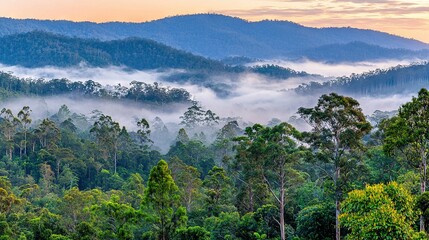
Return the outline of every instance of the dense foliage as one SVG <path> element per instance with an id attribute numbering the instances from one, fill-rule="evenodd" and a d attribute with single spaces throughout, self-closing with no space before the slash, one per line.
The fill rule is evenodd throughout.
<path id="1" fill-rule="evenodd" d="M 150 84 L 136 81 L 131 82 L 129 88 L 119 84 L 114 86 L 103 86 L 99 83 L 89 80 L 85 82 L 73 82 L 67 79 L 54 79 L 50 80 L 38 79 L 24 79 L 16 77 L 9 73 L 0 72 L 0 99 L 16 96 L 29 96 L 27 95 L 40 96 L 69 95 L 79 97 L 113 99 L 128 99 L 136 102 L 157 104 L 180 103 L 185 103 L 190 102 L 190 93 L 181 88 L 173 88 L 165 87 L 157 83 Z"/>
<path id="2" fill-rule="evenodd" d="M 419 164 L 427 155 L 427 144 L 423 116 L 429 114 L 426 106 L 427 90 L 423 89 L 416 98 L 401 107 L 398 116 L 379 121 L 371 128 L 357 101 L 352 98 L 335 94 L 322 95 L 314 108 L 299 108 L 299 114 L 313 127 L 307 132 L 300 132 L 287 122 L 269 126 L 257 124 L 242 129 L 237 121 L 225 122 L 210 110 L 203 109 L 196 101 L 183 113 L 177 136 L 165 153 L 159 152 L 155 146 L 166 126 L 159 127 L 162 120 L 148 121 L 144 118 L 136 119 L 134 131 L 129 130 L 111 116 L 99 113 L 91 117 L 71 112 L 65 105 L 49 118 L 36 119 L 37 112 L 24 105 L 19 111 L 3 108 L 0 113 L 0 239 L 256 239 L 348 239 L 428 239 L 423 227 L 419 226 L 419 216 L 427 226 L 429 199 L 427 193 L 420 194 L 420 187 L 426 188 L 426 164 Z M 408 125 L 398 125 L 398 121 L 406 121 Z M 215 138 L 207 138 L 213 131 Z"/>

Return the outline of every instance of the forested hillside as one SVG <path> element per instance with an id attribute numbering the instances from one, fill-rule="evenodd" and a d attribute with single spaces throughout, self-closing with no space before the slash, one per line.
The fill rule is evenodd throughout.
<path id="1" fill-rule="evenodd" d="M 296 53 L 325 45 L 338 44 L 346 44 L 357 41 L 386 48 L 396 48 L 412 50 L 419 50 L 429 48 L 427 44 L 412 39 L 408 39 L 377 31 L 352 28 L 315 28 L 307 27 L 288 21 L 267 21 L 251 22 L 238 18 L 213 14 L 198 14 L 194 15 L 177 16 L 144 23 L 124 23 L 118 22 L 102 23 L 59 21 L 24 20 L 3 18 L 0 19 L 0 36 L 39 30 L 73 37 L 92 38 L 106 40 L 112 40 L 136 37 L 151 39 L 161 43 L 199 55 L 219 59 L 234 56 L 243 56 L 255 58 L 275 58 L 296 57 Z M 357 62 L 359 58 L 351 59 Z M 363 50 L 368 52 L 371 48 Z M 385 58 L 392 55 L 386 54 Z M 400 55 L 401 51 L 395 52 Z"/>
<path id="2" fill-rule="evenodd" d="M 388 59 L 429 59 L 429 50 L 413 51 L 404 49 L 392 48 L 385 48 L 375 45 L 368 44 L 361 42 L 352 42 L 345 44 L 330 44 L 295 52 L 290 55 L 298 58 L 304 58 L 315 61 L 325 61 L 331 63 L 351 62 L 360 61 L 380 61 Z"/>
<path id="3" fill-rule="evenodd" d="M 175 69 L 180 71 L 168 73 L 165 80 L 184 82 L 188 81 L 200 85 L 206 85 L 214 75 L 235 75 L 243 73 L 254 73 L 277 79 L 286 79 L 293 77 L 311 76 L 307 73 L 295 71 L 291 69 L 272 65 L 250 67 L 225 65 L 219 61 L 213 60 L 198 56 L 157 43 L 151 40 L 136 38 L 131 38 L 123 40 L 103 41 L 90 39 L 72 38 L 44 32 L 32 32 L 22 34 L 12 35 L 0 38 L 0 63 L 8 65 L 17 65 L 31 68 L 51 66 L 60 67 L 76 67 L 84 65 L 91 67 L 101 67 L 118 66 L 133 70 L 149 70 L 166 71 Z M 216 82 L 210 82 L 210 85 L 216 85 Z"/>
<path id="4" fill-rule="evenodd" d="M 428 122 L 419 120 L 429 118 L 429 92 L 423 88 L 412 101 L 403 105 L 395 116 L 378 112 L 370 118 L 375 125 L 371 126 L 355 99 L 333 93 L 321 96 L 314 107 L 297 109 L 298 115 L 310 125 L 308 132 L 300 132 L 288 123 L 279 123 L 268 126 L 257 124 L 245 127 L 227 116 L 219 116 L 209 109 L 204 109 L 198 102 L 190 101 L 185 91 L 135 82 L 121 97 L 145 101 L 165 101 L 163 93 L 174 100 L 176 90 L 181 99 L 190 105 L 178 119 L 181 128 L 173 132 L 157 116 L 142 116 L 128 129 L 113 117 L 98 111 L 89 116 L 72 112 L 65 104 L 46 119 L 37 119 L 38 112 L 25 105 L 15 111 L 4 107 L 0 112 L 0 238 L 5 239 L 232 239 L 333 239 L 337 235 L 353 239 L 427 239 L 424 229 L 427 224 L 429 199 L 424 187 L 427 181 L 426 170 L 427 148 Z M 64 79 L 41 82 L 26 81 L 2 72 L 0 79 L 3 96 L 24 95 L 77 94 L 101 97 L 101 90 L 96 83 L 72 83 Z M 165 153 L 159 152 L 155 145 L 172 133 L 176 136 Z"/>
<path id="5" fill-rule="evenodd" d="M 119 66 L 124 66 L 134 69 L 142 70 L 147 69 L 166 69 L 174 68 L 190 70 L 204 70 L 223 71 L 227 68 L 219 62 L 211 60 L 174 49 L 150 40 L 131 38 L 125 40 L 121 40 L 104 42 L 98 40 L 73 38 L 53 34 L 44 32 L 33 32 L 29 33 L 7 36 L 0 39 L 0 62 L 9 65 L 20 65 L 26 67 L 35 67 L 52 66 L 65 67 L 76 66 L 82 63 L 96 67 Z"/>
<path id="6" fill-rule="evenodd" d="M 107 87 L 91 80 L 84 82 L 73 82 L 67 79 L 53 79 L 49 80 L 39 79 L 32 79 L 28 78 L 24 79 L 16 77 L 11 74 L 0 71 L 0 99 L 5 100 L 12 97 L 18 98 L 24 96 L 71 96 L 79 98 L 84 98 L 110 100 L 120 99 L 124 100 L 128 100 L 140 103 L 146 103 L 156 105 L 162 105 L 176 103 L 191 103 L 190 93 L 183 89 L 179 88 L 175 88 L 165 87 L 157 83 L 151 84 L 135 81 L 131 82 L 129 87 L 118 85 Z"/>
<path id="7" fill-rule="evenodd" d="M 418 63 L 405 66 L 401 66 L 401 65 L 387 69 L 379 69 L 361 74 L 354 74 L 348 77 L 341 77 L 334 80 L 322 83 L 313 82 L 309 84 L 304 84 L 296 89 L 297 92 L 305 94 L 318 94 L 332 92 L 337 92 L 345 94 L 375 96 L 386 96 L 396 94 L 407 94 L 415 92 L 421 88 L 425 88 L 429 87 L 429 63 L 425 62 L 426 63 Z"/>

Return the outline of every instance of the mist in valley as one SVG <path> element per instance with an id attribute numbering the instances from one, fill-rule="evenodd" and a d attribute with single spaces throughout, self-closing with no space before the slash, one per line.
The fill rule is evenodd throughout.
<path id="1" fill-rule="evenodd" d="M 92 68 L 83 65 L 75 68 L 61 68 L 49 67 L 32 69 L 14 66 L 1 66 L 0 71 L 11 72 L 18 77 L 35 79 L 42 78 L 48 80 L 66 78 L 72 81 L 79 81 L 83 82 L 90 79 L 108 87 L 120 84 L 127 87 L 133 80 L 148 83 L 157 82 L 164 86 L 186 89 L 191 95 L 193 100 L 198 101 L 205 110 L 213 110 L 221 119 L 217 128 L 211 130 L 207 137 L 208 141 L 213 141 L 216 136 L 216 131 L 231 120 L 237 120 L 242 128 L 255 123 L 267 124 L 272 120 L 288 121 L 292 117 L 291 123 L 301 130 L 305 130 L 307 126 L 302 121 L 296 120 L 296 112 L 299 107 L 313 107 L 317 102 L 319 95 L 304 95 L 296 93 L 293 89 L 301 84 L 313 81 L 321 82 L 333 79 L 325 76 L 345 75 L 349 73 L 360 73 L 375 68 L 395 66 L 407 62 L 382 62 L 334 65 L 307 61 L 299 63 L 281 62 L 274 61 L 274 63 L 294 69 L 322 75 L 281 80 L 275 80 L 252 73 L 244 73 L 237 76 L 211 76 L 210 81 L 224 84 L 230 93 L 228 96 L 220 96 L 211 88 L 188 83 L 165 82 L 164 77 L 179 70 L 161 72 L 157 71 L 131 71 L 121 67 L 99 68 Z M 131 131 L 137 130 L 136 122 L 143 117 L 153 124 L 155 118 L 161 122 L 160 130 L 164 125 L 168 130 L 168 134 L 164 133 L 163 137 L 157 136 L 156 129 L 152 129 L 153 138 L 157 139 L 156 145 L 163 150 L 167 149 L 177 135 L 178 130 L 182 127 L 180 118 L 189 106 L 184 104 L 172 104 L 164 106 L 155 106 L 123 100 L 84 99 L 66 95 L 66 96 L 40 97 L 27 97 L 8 100 L 2 104 L 2 107 L 10 108 L 15 112 L 27 104 L 33 111 L 33 119 L 41 119 L 52 116 L 63 104 L 67 105 L 71 112 L 82 114 L 89 119 L 95 109 L 108 115 Z M 359 101 L 365 114 L 370 115 L 376 110 L 390 111 L 395 110 L 402 104 L 411 99 L 412 95 L 394 95 L 386 97 L 370 97 L 357 95 L 353 97 Z M 198 130 L 190 131 L 190 136 L 198 134 Z"/>
<path id="2" fill-rule="evenodd" d="M 272 64 L 293 69 L 297 71 L 304 71 L 313 74 L 318 74 L 327 77 L 337 77 L 348 76 L 354 73 L 357 74 L 373 70 L 380 69 L 385 69 L 399 65 L 408 65 L 412 63 L 424 61 L 421 59 L 414 58 L 416 59 L 394 60 L 390 60 L 392 59 L 374 61 L 356 62 L 335 63 L 321 62 L 317 62 L 309 60 L 304 59 L 299 61 L 291 61 L 278 59 L 266 60 L 262 60 L 258 61 L 248 64 L 248 66 L 262 65 L 267 64 Z"/>

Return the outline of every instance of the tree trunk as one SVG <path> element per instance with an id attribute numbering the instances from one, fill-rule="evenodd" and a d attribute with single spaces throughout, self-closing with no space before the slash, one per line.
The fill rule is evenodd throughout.
<path id="1" fill-rule="evenodd" d="M 340 210 L 340 204 L 337 196 L 336 199 L 337 197 L 336 202 L 336 221 L 335 230 L 336 240 L 340 240 L 341 236 L 340 231 L 340 224 L 339 220 Z"/>
<path id="2" fill-rule="evenodd" d="M 422 168 L 421 185 L 421 194 L 425 193 L 426 187 L 427 169 L 427 162 L 426 155 L 424 150 L 422 150 Z M 420 218 L 420 231 L 424 232 L 425 230 L 425 220 L 423 215 L 421 215 Z"/>
<path id="3" fill-rule="evenodd" d="M 335 175 L 334 179 L 335 195 L 335 204 L 336 208 L 335 215 L 336 219 L 335 230 L 335 238 L 336 240 L 340 240 L 341 239 L 340 228 L 340 223 L 339 219 L 340 211 L 340 192 L 338 188 L 338 182 L 340 175 L 340 168 L 338 167 L 336 167 Z"/>
<path id="4" fill-rule="evenodd" d="M 284 209 L 285 205 L 285 175 L 283 167 L 281 167 L 281 177 L 280 182 L 281 180 L 280 191 L 280 226 L 281 240 L 285 240 L 286 239 L 285 228 Z"/>
<path id="5" fill-rule="evenodd" d="M 115 147 L 114 156 L 114 172 L 116 175 L 117 169 L 117 151 Z"/>
<path id="6" fill-rule="evenodd" d="M 27 130 L 25 130 L 24 133 L 24 155 L 27 156 Z"/>

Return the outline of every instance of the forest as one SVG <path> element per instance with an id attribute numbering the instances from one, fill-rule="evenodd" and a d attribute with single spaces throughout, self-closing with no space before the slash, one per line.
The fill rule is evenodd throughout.
<path id="1" fill-rule="evenodd" d="M 129 100 L 134 102 L 151 104 L 156 106 L 175 103 L 190 103 L 191 101 L 189 92 L 182 88 L 176 88 L 166 87 L 156 82 L 152 84 L 136 81 L 131 82 L 129 87 L 123 86 L 119 84 L 112 86 L 104 86 L 99 83 L 92 80 L 88 80 L 84 82 L 77 81 L 73 82 L 65 78 L 48 80 L 42 79 L 24 78 L 20 78 L 8 73 L 0 71 L 0 98 L 5 100 L 10 98 L 24 96 L 37 96 L 41 97 L 52 96 L 63 96 L 68 95 L 77 98 L 82 97 L 87 98 L 109 100 Z"/>
<path id="2" fill-rule="evenodd" d="M 349 95 L 380 96 L 386 96 L 394 94 L 408 94 L 413 93 L 426 86 L 429 81 L 429 62 L 425 61 L 408 65 L 399 65 L 386 69 L 377 69 L 360 74 L 352 74 L 348 76 L 339 77 L 333 80 L 321 83 L 315 82 L 311 82 L 307 84 L 303 84 L 294 90 L 299 93 L 306 94 L 319 94 L 333 91 L 336 92 Z"/>
<path id="3" fill-rule="evenodd" d="M 109 67 L 113 66 L 124 67 L 131 70 L 155 70 L 160 71 L 172 69 L 186 70 L 192 73 L 207 74 L 220 74 L 255 73 L 279 79 L 283 79 L 310 75 L 304 72 L 297 72 L 291 69 L 270 65 L 250 67 L 242 66 L 230 66 L 219 61 L 185 52 L 151 40 L 136 37 L 109 41 L 104 41 L 93 39 L 72 38 L 47 32 L 36 31 L 33 32 L 11 35 L 0 37 L 0 63 L 7 65 L 16 65 L 31 68 L 50 66 L 61 67 L 75 67 L 83 64 L 92 67 Z M 202 81 L 206 78 L 202 77 L 197 80 Z"/>
<path id="4" fill-rule="evenodd" d="M 307 131 L 300 131 L 287 122 L 272 122 L 266 125 L 256 123 L 246 126 L 233 119 L 219 116 L 182 93 L 184 102 L 190 105 L 180 117 L 180 128 L 166 153 L 156 148 L 156 143 L 171 131 L 157 116 L 143 116 L 135 121 L 135 127 L 128 129 L 112 117 L 97 110 L 88 116 L 72 112 L 65 104 L 56 113 L 45 119 L 35 119 L 36 112 L 24 105 L 17 111 L 1 107 L 0 120 L 0 239 L 266 239 L 428 239 L 426 232 L 429 226 L 429 195 L 426 191 L 429 144 L 429 90 L 421 89 L 413 99 L 400 107 L 394 116 L 378 113 L 377 117 L 364 115 L 358 101 L 350 97 L 333 93 L 321 95 L 314 107 L 297 109 L 298 117 L 309 125 Z M 12 86 L 3 80 L 2 91 L 20 92 L 23 86 Z M 40 94 L 49 94 L 45 88 L 27 88 Z M 145 85 L 142 89 L 158 88 L 158 93 L 164 92 L 159 86 Z M 3 73 L 2 78 L 9 79 L 7 74 Z"/>

